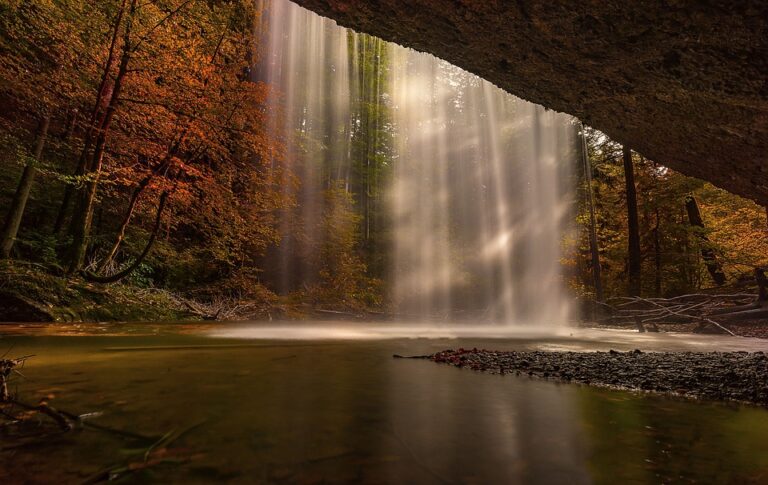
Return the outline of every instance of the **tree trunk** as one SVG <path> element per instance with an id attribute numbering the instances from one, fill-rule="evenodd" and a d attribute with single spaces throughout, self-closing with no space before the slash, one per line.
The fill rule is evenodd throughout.
<path id="1" fill-rule="evenodd" d="M 662 296 L 662 256 L 660 234 L 660 212 L 658 207 L 655 208 L 655 215 L 656 223 L 653 231 L 654 239 L 654 252 L 655 274 L 655 294 L 658 298 Z"/>
<path id="2" fill-rule="evenodd" d="M 141 254 L 137 257 L 135 261 L 126 268 L 111 276 L 105 277 L 88 272 L 84 273 L 84 276 L 87 280 L 99 283 L 113 283 L 122 280 L 128 276 L 140 266 L 150 251 L 157 237 L 162 221 L 162 217 L 169 194 L 168 191 L 164 191 L 160 197 L 155 221 L 151 235 Z"/>
<path id="3" fill-rule="evenodd" d="M 72 138 L 77 127 L 78 120 L 79 116 L 79 109 L 75 108 L 71 110 L 71 111 L 66 130 L 63 135 L 63 141 L 68 143 Z"/>
<path id="4" fill-rule="evenodd" d="M 45 144 L 50 123 L 50 116 L 45 116 L 41 122 L 38 129 L 36 145 L 34 151 L 34 160 L 27 164 L 25 167 L 5 221 L 0 239 L 0 257 L 6 259 L 10 257 L 12 249 L 15 243 L 18 232 L 37 170 L 36 163 L 40 161 L 42 156 L 42 152 Z"/>
<path id="5" fill-rule="evenodd" d="M 72 244 L 70 248 L 68 273 L 72 274 L 81 269 L 84 263 L 90 233 L 95 197 L 101 172 L 105 150 L 111 124 L 119 102 L 119 98 L 131 58 L 130 34 L 132 17 L 135 10 L 136 0 L 131 2 L 131 12 L 125 28 L 123 48 L 119 69 L 115 77 L 113 89 L 104 116 L 103 122 L 99 128 L 93 155 L 86 171 L 93 176 L 87 183 L 84 192 L 77 202 L 71 223 Z"/>
<path id="6" fill-rule="evenodd" d="M 86 173 L 89 153 L 93 144 L 93 138 L 95 131 L 104 123 L 105 111 L 115 93 L 111 84 L 110 75 L 114 66 L 116 49 L 127 0 L 123 0 L 112 27 L 112 36 L 108 55 L 103 72 L 96 98 L 85 135 L 82 149 L 74 175 L 81 176 Z M 53 234 L 60 234 L 64 226 L 68 211 L 75 193 L 75 186 L 67 183 L 53 229 Z"/>
<path id="7" fill-rule="evenodd" d="M 623 160 L 625 175 L 627 205 L 628 223 L 628 250 L 629 262 L 628 266 L 629 282 L 629 296 L 639 296 L 641 291 L 641 255 L 638 212 L 636 188 L 634 178 L 634 169 L 632 159 L 632 153 L 629 147 L 623 146 Z"/>
<path id="8" fill-rule="evenodd" d="M 160 168 L 155 170 L 144 178 L 139 183 L 132 193 L 127 210 L 119 227 L 117 233 L 115 240 L 109 252 L 99 265 L 97 272 L 102 272 L 113 259 L 123 241 L 126 229 L 132 217 L 141 195 L 156 174 L 160 172 L 163 166 L 168 166 L 164 161 Z"/>
<path id="9" fill-rule="evenodd" d="M 593 278 L 593 284 L 597 301 L 602 302 L 604 298 L 601 277 L 601 265 L 599 257 L 599 249 L 597 235 L 597 229 L 595 205 L 592 183 L 592 167 L 589 160 L 589 156 L 584 125 L 581 123 L 582 139 L 582 159 L 584 167 L 585 184 L 586 188 L 590 219 L 589 228 L 589 236 Z"/>
<path id="10" fill-rule="evenodd" d="M 723 271 L 722 266 L 717 257 L 715 250 L 708 246 L 709 240 L 703 232 L 698 232 L 698 237 L 702 240 L 701 255 L 707 269 L 715 283 L 719 286 L 726 282 L 726 277 Z M 705 228 L 698 204 L 695 198 L 690 195 L 686 197 L 685 205 L 690 225 L 694 227 L 703 229 Z"/>
<path id="11" fill-rule="evenodd" d="M 123 241 L 126 229 L 131 219 L 137 205 L 139 197 L 148 183 L 150 178 L 146 177 L 134 190 L 131 196 L 128 207 L 119 227 L 117 233 L 115 240 L 110 250 L 99 265 L 96 272 L 102 273 L 113 259 Z"/>
<path id="12" fill-rule="evenodd" d="M 768 279 L 763 268 L 755 268 L 754 272 L 756 281 L 758 285 L 759 290 L 758 297 L 758 301 L 762 304 L 768 303 Z"/>

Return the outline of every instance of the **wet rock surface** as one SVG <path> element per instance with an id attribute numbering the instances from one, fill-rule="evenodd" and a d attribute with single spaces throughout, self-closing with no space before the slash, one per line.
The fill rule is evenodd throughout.
<path id="1" fill-rule="evenodd" d="M 649 158 L 688 175 L 704 179 L 735 193 L 768 205 L 768 3 L 754 0 L 738 0 L 727 2 L 595 2 L 567 1 L 415 0 L 409 1 L 295 0 L 299 4 L 335 20 L 342 25 L 433 54 L 486 79 L 513 94 L 555 110 L 573 114 L 618 141 L 627 144 Z"/>
<path id="2" fill-rule="evenodd" d="M 626 352 L 549 352 L 545 351 L 509 352 L 460 348 L 442 351 L 427 357 L 432 361 L 489 373 L 525 376 L 606 387 L 663 393 L 668 393 L 712 400 L 726 400 L 746 402 L 768 407 L 768 357 L 762 352 L 644 352 L 637 350 Z"/>

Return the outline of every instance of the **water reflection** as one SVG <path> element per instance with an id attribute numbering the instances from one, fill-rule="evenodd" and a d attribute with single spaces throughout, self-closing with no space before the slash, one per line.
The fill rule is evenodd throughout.
<path id="1" fill-rule="evenodd" d="M 443 369 L 438 380 L 428 365 L 415 367 L 403 361 L 390 372 L 390 413 L 393 430 L 400 444 L 411 456 L 414 463 L 440 481 L 462 483 L 589 483 L 589 476 L 578 428 L 578 417 L 574 415 L 575 388 L 494 376 L 487 376 L 454 369 Z M 392 476 L 393 482 L 399 482 L 402 477 Z"/>
<path id="2" fill-rule="evenodd" d="M 53 393 L 56 407 L 77 412 L 104 411 L 99 423 L 146 434 L 160 434 L 201 422 L 205 423 L 177 444 L 196 458 L 185 465 L 160 467 L 134 478 L 139 482 L 324 483 L 637 483 L 685 480 L 710 482 L 759 481 L 768 471 L 768 410 L 685 401 L 472 372 L 419 360 L 391 359 L 391 354 L 419 354 L 450 346 L 493 346 L 497 348 L 530 348 L 543 345 L 533 340 L 432 340 L 418 339 L 293 341 L 243 340 L 167 334 L 82 337 L 4 337 L 3 342 L 14 346 L 14 352 L 38 355 L 25 371 L 28 379 L 20 383 L 19 392 L 30 401 Z M 113 436 L 86 431 L 60 445 L 0 455 L 0 469 L 13 479 L 78 484 L 88 475 L 123 458 L 127 444 Z M 680 346 L 681 342 L 669 339 L 666 346 Z M 587 339 L 577 345 L 589 348 Z"/>

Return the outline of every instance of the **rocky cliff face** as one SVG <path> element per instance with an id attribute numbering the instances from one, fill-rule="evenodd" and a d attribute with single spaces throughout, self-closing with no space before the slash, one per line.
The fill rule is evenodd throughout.
<path id="1" fill-rule="evenodd" d="M 709 182 L 768 206 L 768 2 L 760 0 L 654 0 L 643 2 L 607 0 L 537 0 L 294 0 L 301 5 L 336 20 L 339 24 L 435 55 L 477 74 L 521 98 L 573 115 L 655 161 Z"/>

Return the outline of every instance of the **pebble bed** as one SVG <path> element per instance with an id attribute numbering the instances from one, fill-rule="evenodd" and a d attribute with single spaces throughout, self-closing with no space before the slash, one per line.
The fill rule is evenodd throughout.
<path id="1" fill-rule="evenodd" d="M 459 348 L 447 350 L 428 356 L 432 361 L 489 373 L 523 376 L 606 387 L 650 392 L 667 393 L 711 400 L 724 400 L 746 402 L 768 407 L 768 356 L 761 352 L 644 352 L 637 350 L 626 352 L 611 351 L 605 352 L 549 352 L 545 351 L 511 352 Z"/>

